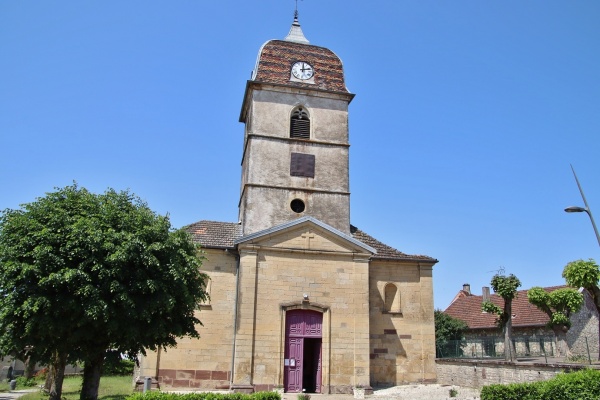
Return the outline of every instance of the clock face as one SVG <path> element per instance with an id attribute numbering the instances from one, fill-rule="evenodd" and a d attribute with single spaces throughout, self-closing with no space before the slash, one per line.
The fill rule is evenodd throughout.
<path id="1" fill-rule="evenodd" d="M 293 64 L 292 69 L 292 75 L 298 79 L 305 80 L 312 78 L 314 74 L 314 70 L 312 66 L 309 64 L 305 62 L 297 62 Z"/>

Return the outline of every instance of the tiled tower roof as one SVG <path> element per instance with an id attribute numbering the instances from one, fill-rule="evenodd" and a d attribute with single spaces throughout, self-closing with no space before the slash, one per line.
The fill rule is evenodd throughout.
<path id="1" fill-rule="evenodd" d="M 345 86 L 342 62 L 337 55 L 327 48 L 311 45 L 304 35 L 298 20 L 297 10 L 290 31 L 284 40 L 271 40 L 265 43 L 260 49 L 255 68 L 253 72 L 252 81 L 259 83 L 263 82 L 339 92 L 349 92 Z M 309 82 L 302 82 L 290 80 L 291 65 L 299 61 L 310 63 L 314 70 L 314 79 Z"/>
<path id="2" fill-rule="evenodd" d="M 253 81 L 286 85 L 339 92 L 348 92 L 345 83 L 342 63 L 338 56 L 327 48 L 283 40 L 271 40 L 264 44 L 259 52 L 256 68 L 253 75 Z M 308 62 L 314 69 L 314 83 L 309 83 L 290 81 L 291 66 L 298 61 Z"/>

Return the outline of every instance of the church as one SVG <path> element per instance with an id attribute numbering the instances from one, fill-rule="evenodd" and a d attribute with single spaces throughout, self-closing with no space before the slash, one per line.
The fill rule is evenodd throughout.
<path id="1" fill-rule="evenodd" d="M 186 227 L 205 254 L 203 270 L 210 278 L 207 287 L 211 299 L 199 306 L 200 339 L 181 338 L 176 348 L 150 353 L 140 359 L 139 376 L 155 377 L 163 389 L 192 390 L 227 389 L 239 392 L 249 392 L 282 388 L 288 393 L 351 393 L 355 386 L 397 385 L 415 382 L 436 382 L 432 268 L 438 260 L 424 255 L 408 255 L 382 243 L 350 223 L 348 108 L 354 96 L 346 87 L 342 61 L 333 51 L 309 43 L 302 31 L 296 14 L 289 33 L 283 40 L 269 40 L 260 49 L 251 79 L 246 83 L 239 120 L 244 124 L 243 150 L 238 222 L 199 221 Z"/>

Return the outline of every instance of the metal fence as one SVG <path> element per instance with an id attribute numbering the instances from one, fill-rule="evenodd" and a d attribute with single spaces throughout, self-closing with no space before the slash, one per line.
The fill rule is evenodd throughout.
<path id="1" fill-rule="evenodd" d="M 444 344 L 437 346 L 436 353 L 436 358 L 471 358 L 475 359 L 486 358 L 504 358 L 505 347 L 503 337 L 489 337 L 470 338 L 461 340 L 451 340 Z M 555 344 L 554 337 L 550 336 L 532 337 L 514 337 L 513 342 L 516 352 L 516 357 L 554 357 L 555 351 Z"/>

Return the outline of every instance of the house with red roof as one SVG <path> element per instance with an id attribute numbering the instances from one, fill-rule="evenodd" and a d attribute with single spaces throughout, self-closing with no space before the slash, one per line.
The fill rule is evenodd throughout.
<path id="1" fill-rule="evenodd" d="M 482 287 L 482 295 L 474 295 L 471 291 L 469 284 L 465 284 L 446 309 L 444 313 L 465 322 L 468 327 L 464 341 L 461 346 L 462 356 L 469 357 L 494 357 L 504 352 L 503 333 L 496 323 L 496 315 L 482 311 L 482 302 L 490 301 L 502 308 L 505 302 L 499 295 L 490 293 L 490 287 Z M 543 312 L 529 302 L 527 296 L 527 290 L 519 290 L 512 304 L 513 313 L 512 318 L 513 335 L 518 356 L 546 355 L 551 356 L 556 353 L 556 345 L 553 331 L 547 327 L 550 318 Z M 585 299 L 581 310 L 571 316 L 571 328 L 567 334 L 567 344 L 574 355 L 588 356 L 588 348 L 592 357 L 598 357 L 598 314 L 590 295 L 586 290 L 580 289 Z M 567 286 L 545 286 L 544 290 L 550 292 Z"/>

